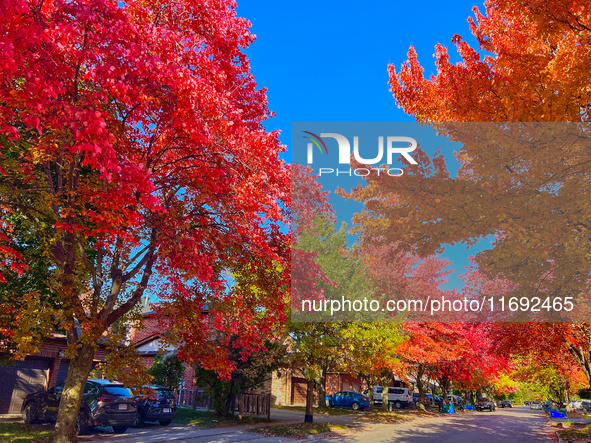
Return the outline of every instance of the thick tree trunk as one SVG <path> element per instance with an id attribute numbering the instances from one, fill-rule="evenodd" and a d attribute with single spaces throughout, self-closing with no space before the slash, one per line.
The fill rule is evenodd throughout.
<path id="1" fill-rule="evenodd" d="M 438 380 L 441 388 L 442 390 L 442 400 L 447 403 L 448 397 L 448 391 L 449 389 L 450 381 L 449 377 L 445 376 L 446 377 L 443 377 Z"/>
<path id="2" fill-rule="evenodd" d="M 320 371 L 318 392 L 319 390 L 318 399 L 318 407 L 325 408 L 327 407 L 326 400 L 326 389 L 327 369 L 328 371 L 327 365 L 322 367 L 321 367 Z"/>
<path id="3" fill-rule="evenodd" d="M 315 379 L 311 379 L 307 381 L 306 409 L 305 412 L 305 417 L 304 422 L 309 423 L 313 423 L 313 414 L 314 392 Z"/>
<path id="4" fill-rule="evenodd" d="M 381 377 L 382 393 L 382 409 L 387 410 L 389 405 L 388 392 L 388 388 L 391 384 L 392 378 L 389 374 L 388 376 L 385 376 Z"/>
<path id="5" fill-rule="evenodd" d="M 424 399 L 424 395 L 425 393 L 422 379 L 417 378 L 416 382 L 419 393 L 419 409 L 423 411 L 425 411 Z"/>
<path id="6" fill-rule="evenodd" d="M 53 443 L 68 443 L 77 441 L 75 433 L 75 427 L 87 378 L 91 371 L 94 354 L 94 348 L 89 344 L 84 344 L 70 362 L 69 368 L 63 392 L 61 398 L 53 439 Z"/>

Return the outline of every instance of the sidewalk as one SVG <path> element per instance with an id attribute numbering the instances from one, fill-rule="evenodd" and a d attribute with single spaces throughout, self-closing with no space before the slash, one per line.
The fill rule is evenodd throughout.
<path id="1" fill-rule="evenodd" d="M 272 409 L 270 418 L 282 421 L 275 423 L 271 423 L 215 428 L 202 428 L 194 426 L 172 424 L 167 427 L 149 424 L 143 428 L 130 428 L 125 434 L 113 434 L 107 430 L 111 428 L 100 428 L 98 432 L 88 436 L 81 436 L 79 440 L 87 442 L 104 442 L 109 441 L 131 443 L 151 443 L 172 442 L 179 443 L 183 442 L 198 443 L 231 443 L 249 441 L 255 441 L 259 443 L 292 443 L 300 440 L 282 437 L 267 437 L 259 433 L 247 432 L 251 429 L 266 426 L 302 423 L 304 419 L 304 412 L 278 409 Z M 317 422 L 328 422 L 336 424 L 350 424 L 352 418 L 359 414 L 332 416 L 320 414 L 315 414 L 313 419 Z M 304 440 L 311 441 L 317 438 Z"/>

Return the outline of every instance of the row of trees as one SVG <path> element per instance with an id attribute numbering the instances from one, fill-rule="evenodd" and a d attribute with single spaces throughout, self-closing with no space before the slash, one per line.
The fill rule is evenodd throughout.
<path id="1" fill-rule="evenodd" d="M 495 385 L 484 380 L 504 367 L 519 380 L 537 381 L 562 403 L 583 384 L 591 383 L 591 327 L 588 323 L 589 283 L 591 279 L 589 230 L 591 214 L 588 202 L 591 155 L 587 122 L 589 118 L 591 11 L 587 3 L 562 0 L 489 0 L 484 14 L 474 8 L 475 19 L 469 18 L 470 28 L 480 47 L 475 49 L 457 35 L 452 39 L 462 60 L 452 64 L 446 47 L 436 46 L 436 74 L 427 79 L 413 47 L 408 51 L 408 61 L 399 69 L 389 66 L 391 92 L 400 107 L 422 123 L 429 124 L 454 141 L 461 142 L 462 149 L 454 155 L 461 165 L 455 178 L 448 172 L 445 152 L 430 157 L 418 149 L 418 164 L 409 166 L 403 180 L 375 175 L 366 177 L 367 185 L 339 194 L 364 204 L 365 209 L 354 217 L 352 231 L 358 235 L 355 256 L 372 263 L 366 273 L 371 285 L 399 299 L 412 294 L 412 275 L 416 266 L 428 266 L 440 275 L 444 267 L 437 257 L 447 244 L 473 244 L 481 238 L 493 238 L 492 248 L 479 252 L 465 275 L 467 297 L 513 295 L 524 298 L 572 296 L 577 306 L 572 314 L 560 313 L 531 322 L 532 316 L 522 317 L 520 323 L 462 324 L 407 324 L 399 330 L 409 332 L 399 348 L 410 351 L 399 359 L 404 363 L 408 354 L 418 382 L 432 363 L 443 386 L 448 378 L 466 384 Z M 441 293 L 438 277 L 419 288 L 420 296 Z M 500 323 L 508 317 L 490 318 Z M 304 243 L 292 241 L 294 249 Z"/>

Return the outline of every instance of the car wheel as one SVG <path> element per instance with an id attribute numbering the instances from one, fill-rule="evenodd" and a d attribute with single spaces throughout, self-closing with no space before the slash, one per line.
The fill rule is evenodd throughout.
<path id="1" fill-rule="evenodd" d="M 351 407 L 352 407 L 353 410 L 359 410 L 360 405 L 358 404 L 360 403 L 354 402 L 353 402 Z"/>
<path id="2" fill-rule="evenodd" d="M 36 407 L 36 404 L 33 402 L 29 402 L 26 406 L 22 414 L 24 423 L 27 424 L 31 424 L 35 423 L 38 419 Z"/>
<path id="3" fill-rule="evenodd" d="M 165 426 L 167 426 L 171 424 L 172 422 L 171 418 L 166 420 L 159 420 L 160 425 Z"/>
<path id="4" fill-rule="evenodd" d="M 115 433 L 120 434 L 127 432 L 128 426 L 113 426 L 113 429 Z"/>
<path id="5" fill-rule="evenodd" d="M 142 414 L 138 412 L 136 416 L 136 421 L 133 427 L 140 428 L 145 426 L 145 420 Z"/>
<path id="6" fill-rule="evenodd" d="M 397 401 L 394 404 L 395 409 L 401 409 L 402 407 L 402 406 L 401 402 Z"/>
<path id="7" fill-rule="evenodd" d="M 83 435 L 87 434 L 90 428 L 90 426 L 87 414 L 84 412 L 80 412 L 78 415 L 75 426 L 75 430 L 77 435 Z"/>

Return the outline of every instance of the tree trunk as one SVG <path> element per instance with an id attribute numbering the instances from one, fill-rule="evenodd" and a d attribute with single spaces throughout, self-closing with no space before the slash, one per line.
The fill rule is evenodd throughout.
<path id="1" fill-rule="evenodd" d="M 387 375 L 389 376 L 382 376 L 381 378 L 382 390 L 382 407 L 384 410 L 388 410 L 389 399 L 388 398 L 388 389 L 391 383 L 392 379 L 391 375 Z"/>
<path id="2" fill-rule="evenodd" d="M 53 443 L 68 443 L 77 441 L 75 433 L 75 427 L 86 382 L 92 368 L 92 364 L 94 355 L 94 349 L 92 345 L 88 344 L 84 344 L 70 362 L 69 368 L 63 392 L 61 398 L 53 439 Z"/>
<path id="3" fill-rule="evenodd" d="M 449 377 L 445 376 L 443 377 L 442 377 L 438 380 L 441 388 L 442 390 L 442 401 L 447 402 L 448 398 L 448 393 L 450 382 L 450 381 Z"/>
<path id="4" fill-rule="evenodd" d="M 417 384 L 417 388 L 419 392 L 419 409 L 423 411 L 425 411 L 424 399 L 424 395 L 425 393 L 423 383 L 421 379 L 421 381 L 417 380 L 416 382 Z"/>
<path id="5" fill-rule="evenodd" d="M 305 417 L 304 422 L 309 423 L 313 423 L 313 414 L 314 392 L 315 379 L 311 379 L 307 381 L 306 409 L 305 412 Z"/>
<path id="6" fill-rule="evenodd" d="M 368 395 L 369 399 L 370 407 L 373 407 L 374 403 L 374 381 L 372 376 L 368 375 L 367 379 L 366 377 L 368 388 Z"/>
<path id="7" fill-rule="evenodd" d="M 327 365 L 320 368 L 319 384 L 318 391 L 319 391 L 318 398 L 318 407 L 325 408 L 327 407 L 326 400 L 326 389 L 327 369 Z"/>

